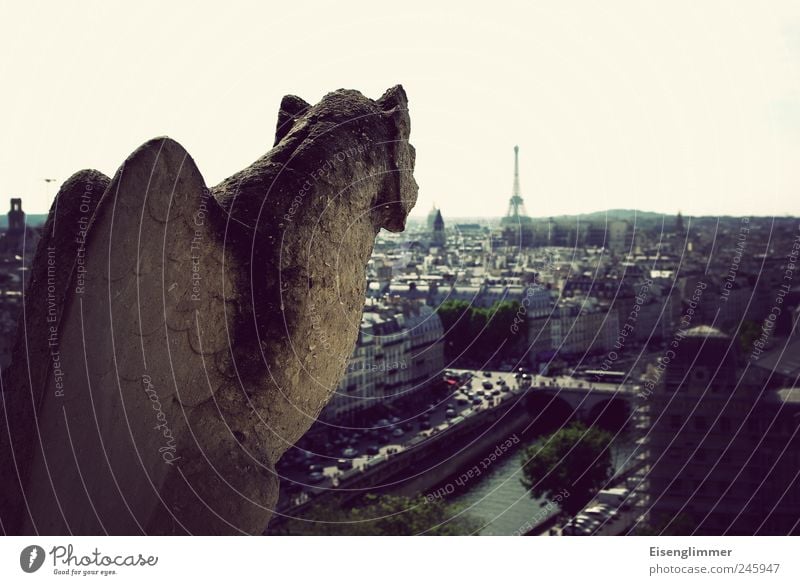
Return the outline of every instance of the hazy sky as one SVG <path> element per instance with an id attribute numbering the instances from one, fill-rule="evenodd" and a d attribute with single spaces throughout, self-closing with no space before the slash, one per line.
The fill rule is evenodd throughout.
<path id="1" fill-rule="evenodd" d="M 427 213 L 434 200 L 446 216 L 503 215 L 512 186 L 513 144 L 520 144 L 522 192 L 530 215 L 576 213 L 620 207 L 693 214 L 799 214 L 800 207 L 800 2 L 524 2 L 514 6 L 507 2 L 452 3 L 447 8 L 428 2 L 335 2 L 310 10 L 308 2 L 253 3 L 221 2 L 220 8 L 168 2 L 53 2 L 3 2 L 0 23 L 0 212 L 9 196 L 22 196 L 27 211 L 46 211 L 58 184 L 79 168 L 94 167 L 110 175 L 136 146 L 154 136 L 168 134 L 189 149 L 210 186 L 250 163 L 271 147 L 280 97 L 292 92 L 312 102 L 339 87 L 354 88 L 375 99 L 389 86 L 402 82 L 409 94 L 420 197 L 415 213 Z"/>

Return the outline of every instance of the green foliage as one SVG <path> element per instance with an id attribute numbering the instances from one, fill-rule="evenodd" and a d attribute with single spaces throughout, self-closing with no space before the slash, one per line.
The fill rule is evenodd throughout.
<path id="1" fill-rule="evenodd" d="M 349 508 L 336 501 L 325 504 L 317 504 L 310 509 L 303 520 L 294 519 L 287 522 L 282 533 L 292 535 L 390 536 L 432 535 L 437 536 L 470 535 L 478 529 L 479 524 L 468 516 L 459 515 L 459 508 L 440 500 L 430 501 L 423 497 L 411 498 L 399 496 L 367 494 L 360 505 Z"/>
<path id="2" fill-rule="evenodd" d="M 739 333 L 738 338 L 743 355 L 749 353 L 752 349 L 753 344 L 759 336 L 761 332 L 761 326 L 756 322 L 749 320 L 744 320 L 739 327 Z"/>
<path id="3" fill-rule="evenodd" d="M 575 423 L 552 434 L 541 438 L 522 453 L 523 485 L 530 490 L 531 498 L 545 498 L 551 501 L 565 489 L 571 495 L 561 501 L 561 509 L 572 516 L 582 510 L 603 486 L 613 471 L 610 452 L 611 434 L 594 427 L 587 428 L 580 424 Z"/>
<path id="4" fill-rule="evenodd" d="M 494 303 L 489 309 L 472 306 L 469 302 L 460 300 L 449 300 L 441 304 L 437 310 L 444 326 L 447 357 L 450 361 L 459 357 L 484 361 L 489 358 L 504 341 L 517 342 L 511 328 L 515 317 L 520 308 L 520 303 L 516 301 L 502 301 Z"/>

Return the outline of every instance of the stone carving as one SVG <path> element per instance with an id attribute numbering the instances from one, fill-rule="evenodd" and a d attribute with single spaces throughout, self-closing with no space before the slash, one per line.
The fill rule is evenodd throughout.
<path id="1" fill-rule="evenodd" d="M 53 237 L 44 237 L 36 256 L 12 366 L 4 375 L 0 424 L 0 519 L 6 534 L 259 534 L 265 529 L 279 492 L 274 463 L 312 424 L 339 381 L 356 340 L 365 293 L 365 269 L 378 230 L 401 231 L 417 196 L 406 95 L 399 85 L 374 101 L 348 89 L 332 92 L 313 107 L 293 95 L 282 100 L 274 148 L 250 166 L 209 190 L 188 152 L 170 138 L 158 138 L 143 145 L 127 159 L 111 181 L 94 171 L 79 172 L 62 187 L 48 221 Z"/>

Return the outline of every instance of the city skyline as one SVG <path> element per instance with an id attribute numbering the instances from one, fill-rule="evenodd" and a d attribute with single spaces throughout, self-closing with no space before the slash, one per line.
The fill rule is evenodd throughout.
<path id="1" fill-rule="evenodd" d="M 159 19 L 146 7 L 131 10 L 101 5 L 51 6 L 46 13 L 28 6 L 11 7 L 0 42 L 6 88 L 0 144 L 0 197 L 22 197 L 29 213 L 46 213 L 58 186 L 80 168 L 95 168 L 111 176 L 127 154 L 154 135 L 169 135 L 185 146 L 212 185 L 262 155 L 271 145 L 280 97 L 293 92 L 313 104 L 333 88 L 350 87 L 374 99 L 394 83 L 402 83 L 409 94 L 420 197 L 413 216 L 423 217 L 434 203 L 452 217 L 502 216 L 512 191 L 513 145 L 520 145 L 521 188 L 530 216 L 541 217 L 621 208 L 690 215 L 795 215 L 800 172 L 794 162 L 800 154 L 800 89 L 795 64 L 800 53 L 800 9 L 786 2 L 765 11 L 754 3 L 735 7 L 712 2 L 689 10 L 620 3 L 625 19 L 602 7 L 532 7 L 520 4 L 503 11 L 450 10 L 411 3 L 402 13 L 378 14 L 368 8 L 323 7 L 302 18 L 287 6 L 279 15 L 253 5 L 243 20 L 241 11 L 192 7 L 197 18 L 189 24 L 182 6 L 158 7 Z M 386 29 L 412 31 L 417 41 L 412 50 L 386 33 Z"/>

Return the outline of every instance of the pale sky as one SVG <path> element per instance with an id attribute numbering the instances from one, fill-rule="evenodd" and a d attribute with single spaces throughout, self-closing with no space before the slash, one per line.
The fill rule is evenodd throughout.
<path id="1" fill-rule="evenodd" d="M 388 87 L 402 82 L 409 96 L 420 196 L 415 214 L 426 214 L 434 200 L 446 216 L 496 216 L 504 214 L 512 187 L 513 145 L 520 144 L 522 192 L 529 214 L 539 216 L 622 208 L 689 214 L 800 214 L 800 2 L 518 2 L 448 3 L 427 2 L 333 2 L 311 9 L 312 2 L 224 2 L 214 9 L 200 3 L 152 2 L 3 2 L 0 12 L 0 212 L 10 196 L 21 196 L 27 212 L 46 212 L 58 185 L 76 170 L 92 166 L 110 175 L 137 146 L 151 137 L 168 134 L 188 148 L 210 186 L 252 162 L 271 147 L 280 97 L 292 92 L 313 103 L 335 88 L 354 88 L 375 99 Z"/>

